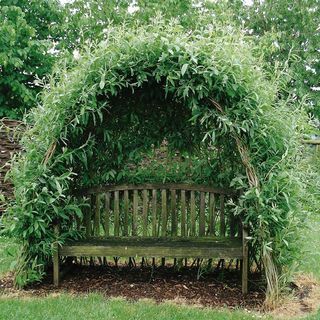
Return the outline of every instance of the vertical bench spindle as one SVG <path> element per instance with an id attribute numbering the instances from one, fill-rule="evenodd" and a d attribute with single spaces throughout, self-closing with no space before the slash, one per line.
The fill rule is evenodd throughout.
<path id="1" fill-rule="evenodd" d="M 176 190 L 172 189 L 174 190 L 171 190 L 171 197 L 170 201 L 171 205 L 170 204 L 171 218 L 171 234 L 172 236 L 176 236 L 177 234 L 177 220 L 176 203 Z"/>
<path id="2" fill-rule="evenodd" d="M 119 224 L 120 218 L 119 201 L 119 191 L 115 191 L 114 194 L 114 234 L 115 236 L 119 236 L 119 228 L 120 222 Z"/>
<path id="3" fill-rule="evenodd" d="M 129 194 L 128 190 L 125 190 L 124 193 L 124 219 L 123 234 L 124 236 L 128 236 L 128 232 L 129 218 Z"/>
<path id="4" fill-rule="evenodd" d="M 100 210 L 101 196 L 102 195 L 98 194 L 95 199 L 95 207 L 94 224 L 94 236 L 99 236 L 100 234 Z"/>
<path id="5" fill-rule="evenodd" d="M 190 229 L 191 236 L 195 236 L 196 234 L 196 214 L 195 197 L 195 193 L 192 189 L 190 197 L 190 219 L 191 231 Z"/>
<path id="6" fill-rule="evenodd" d="M 225 208 L 225 199 L 224 194 L 221 194 L 220 197 L 220 236 L 224 237 L 226 232 L 225 215 L 224 206 Z"/>
<path id="7" fill-rule="evenodd" d="M 154 189 L 152 191 L 152 234 L 155 238 L 157 235 L 157 191 L 158 190 Z"/>
<path id="8" fill-rule="evenodd" d="M 200 205 L 199 222 L 199 234 L 200 236 L 204 236 L 205 234 L 205 194 L 206 193 L 202 192 L 200 194 Z"/>
<path id="9" fill-rule="evenodd" d="M 144 189 L 146 190 L 143 190 L 143 211 L 142 215 L 143 223 L 143 236 L 147 236 L 147 235 L 148 229 L 147 231 L 148 223 L 148 215 L 147 217 L 148 209 L 148 190 Z"/>
<path id="10" fill-rule="evenodd" d="M 214 236 L 215 234 L 215 195 L 214 193 L 210 193 L 209 196 L 209 235 Z"/>
<path id="11" fill-rule="evenodd" d="M 104 198 L 104 226 L 105 236 L 108 237 L 109 237 L 110 223 L 110 193 L 108 192 L 106 192 Z"/>
<path id="12" fill-rule="evenodd" d="M 162 202 L 162 208 L 161 213 L 162 217 L 162 221 L 161 226 L 162 224 L 161 233 L 161 234 L 164 238 L 167 234 L 167 196 L 166 191 L 164 188 L 161 192 Z"/>
<path id="13" fill-rule="evenodd" d="M 138 190 L 134 190 L 133 193 L 133 206 L 132 223 L 132 234 L 133 236 L 137 236 L 137 225 L 138 207 Z"/>
<path id="14" fill-rule="evenodd" d="M 185 190 L 181 190 L 181 236 L 185 237 L 187 235 L 187 231 L 186 214 L 186 192 Z"/>

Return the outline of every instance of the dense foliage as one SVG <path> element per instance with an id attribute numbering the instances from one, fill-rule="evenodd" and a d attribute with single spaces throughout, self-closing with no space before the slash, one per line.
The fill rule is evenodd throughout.
<path id="1" fill-rule="evenodd" d="M 42 79 L 50 73 L 55 59 L 54 54 L 48 51 L 53 48 L 53 43 L 58 37 L 58 31 L 57 26 L 59 25 L 61 16 L 58 5 L 56 1 L 38 0 L 27 1 L 25 0 L 0 0 L 0 75 L 0 117 L 21 118 L 23 114 L 36 104 L 36 96 L 42 89 L 37 83 L 38 78 Z"/>
<path id="2" fill-rule="evenodd" d="M 75 64 L 71 69 L 61 62 L 42 95 L 42 104 L 29 115 L 30 126 L 22 140 L 25 152 L 14 159 L 11 177 L 15 186 L 15 202 L 7 214 L 8 228 L 23 244 L 15 282 L 21 285 L 40 279 L 50 261 L 54 222 L 58 220 L 63 225 L 61 240 L 77 236 L 70 223 L 75 215 L 82 217 L 81 205 L 72 195 L 74 189 L 92 183 L 106 183 L 121 180 L 127 164 L 135 161 L 137 153 L 144 152 L 160 145 L 165 139 L 169 149 L 187 153 L 192 157 L 204 154 L 206 173 L 200 177 L 204 181 L 244 189 L 239 203 L 235 204 L 235 212 L 243 217 L 250 226 L 255 254 L 262 257 L 268 282 L 268 295 L 278 294 L 278 290 L 293 263 L 296 253 L 297 229 L 306 211 L 300 200 L 305 196 L 305 173 L 301 170 L 303 150 L 300 144 L 301 135 L 305 128 L 306 115 L 290 98 L 282 101 L 278 93 L 282 85 L 275 80 L 278 76 L 265 75 L 262 67 L 252 55 L 253 49 L 242 33 L 230 27 L 208 24 L 191 33 L 175 22 L 168 23 L 157 17 L 157 22 L 131 29 L 125 26 L 108 30 L 107 39 L 95 48 L 84 50 Z"/>

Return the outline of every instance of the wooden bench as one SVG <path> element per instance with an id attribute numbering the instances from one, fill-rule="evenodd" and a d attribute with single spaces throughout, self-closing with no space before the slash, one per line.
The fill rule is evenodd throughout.
<path id="1" fill-rule="evenodd" d="M 59 257 L 124 257 L 177 258 L 240 259 L 242 272 L 242 291 L 245 295 L 248 290 L 248 258 L 247 233 L 239 218 L 233 216 L 231 208 L 226 203 L 237 198 L 237 193 L 230 190 L 219 189 L 201 185 L 175 184 L 145 184 L 141 185 L 111 185 L 83 190 L 80 194 L 88 199 L 89 206 L 85 211 L 82 219 L 77 222 L 77 228 L 85 234 L 82 240 L 70 241 L 59 247 L 55 241 L 53 253 L 54 284 L 59 286 Z"/>

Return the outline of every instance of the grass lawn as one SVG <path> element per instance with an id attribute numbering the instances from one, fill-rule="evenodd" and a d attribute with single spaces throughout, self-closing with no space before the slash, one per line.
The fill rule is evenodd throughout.
<path id="1" fill-rule="evenodd" d="M 120 299 L 105 299 L 101 294 L 92 294 L 75 296 L 64 294 L 42 298 L 36 297 L 11 297 L 2 295 L 0 290 L 0 320 L 4 319 L 22 319 L 26 320 L 49 319 L 66 319 L 70 320 L 75 319 L 143 319 L 197 319 L 232 320 L 271 319 L 270 316 L 255 315 L 251 313 L 241 310 L 232 311 L 228 310 L 219 310 L 193 307 L 168 303 L 156 304 L 150 301 L 130 302 Z M 320 280 L 320 254 L 319 250 L 320 246 L 320 219 L 319 217 L 310 222 L 310 232 L 306 233 L 305 238 L 303 242 L 305 247 L 306 255 L 301 267 L 301 272 L 312 273 Z M 9 270 L 14 255 L 16 251 L 16 245 L 8 239 L 0 237 L 0 276 Z M 317 314 L 304 318 L 307 320 L 320 320 L 320 309 Z"/>
<path id="2" fill-rule="evenodd" d="M 165 303 L 158 305 L 152 302 L 145 301 L 135 302 L 130 302 L 120 299 L 112 299 L 108 300 L 98 294 L 90 294 L 86 296 L 79 296 L 61 295 L 56 297 L 19 299 L 15 298 L 0 298 L 0 319 L 22 319 L 26 320 L 59 319 L 123 319 L 163 319 L 188 319 L 192 320 L 196 319 L 239 320 L 243 320 L 256 319 L 256 317 L 240 311 L 218 311 L 211 309 L 202 309 Z"/>

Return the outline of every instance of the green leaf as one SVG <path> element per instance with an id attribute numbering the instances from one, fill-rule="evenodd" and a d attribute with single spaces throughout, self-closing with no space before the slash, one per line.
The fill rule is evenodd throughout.
<path id="1" fill-rule="evenodd" d="M 188 66 L 188 64 L 184 64 L 181 69 L 181 75 L 183 76 L 187 70 Z"/>
<path id="2" fill-rule="evenodd" d="M 104 88 L 105 84 L 105 81 L 104 74 L 101 78 L 99 85 L 100 89 L 102 90 Z"/>

